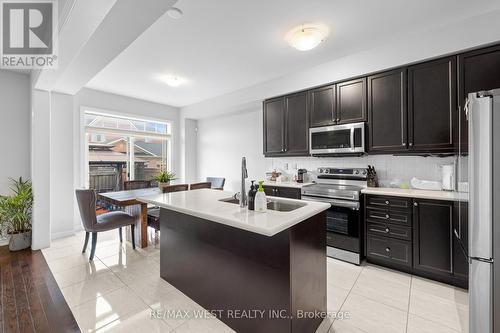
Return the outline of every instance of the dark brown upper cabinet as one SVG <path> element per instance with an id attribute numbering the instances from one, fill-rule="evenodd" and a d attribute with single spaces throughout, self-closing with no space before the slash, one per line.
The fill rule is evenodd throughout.
<path id="1" fill-rule="evenodd" d="M 309 93 L 310 105 L 310 127 L 326 126 L 335 124 L 336 114 L 336 90 L 335 85 L 331 85 L 311 90 Z"/>
<path id="2" fill-rule="evenodd" d="M 339 83 L 336 84 L 336 114 L 335 123 L 338 124 L 361 122 L 366 121 L 366 78 L 362 78 Z"/>
<path id="3" fill-rule="evenodd" d="M 407 76 L 405 68 L 401 68 L 368 77 L 368 151 L 371 153 L 381 153 L 405 151 L 408 147 L 407 132 Z"/>
<path id="4" fill-rule="evenodd" d="M 267 155 L 279 154 L 284 153 L 285 129 L 285 106 L 284 97 L 264 101 L 263 110 L 264 108 L 264 154 Z"/>
<path id="5" fill-rule="evenodd" d="M 309 151 L 309 124 L 308 103 L 307 92 L 302 92 L 291 95 L 285 97 L 285 153 L 288 155 L 308 155 Z"/>
<path id="6" fill-rule="evenodd" d="M 452 277 L 453 273 L 453 202 L 428 200 L 418 199 L 414 199 L 413 219 L 414 225 L 414 235 L 413 240 L 414 244 L 413 255 L 413 260 L 414 270 L 432 274 L 434 276 Z"/>
<path id="7" fill-rule="evenodd" d="M 263 105 L 264 111 L 264 138 L 263 143 L 265 156 L 301 156 L 309 154 L 308 139 L 309 120 L 307 92 L 300 92 L 282 97 L 266 100 Z"/>
<path id="8" fill-rule="evenodd" d="M 439 153 L 454 152 L 454 129 L 458 126 L 457 107 L 457 77 L 456 73 L 457 67 L 456 57 L 452 56 L 408 67 L 408 147 L 412 152 Z"/>
<path id="9" fill-rule="evenodd" d="M 466 99 L 469 93 L 500 88 L 500 46 L 496 46 L 473 51 L 459 55 L 458 67 L 459 77 L 459 99 L 458 103 L 460 111 L 459 126 L 461 132 L 460 139 L 456 141 L 461 144 L 457 148 L 461 152 L 467 153 L 468 149 L 468 128 L 464 108 Z"/>

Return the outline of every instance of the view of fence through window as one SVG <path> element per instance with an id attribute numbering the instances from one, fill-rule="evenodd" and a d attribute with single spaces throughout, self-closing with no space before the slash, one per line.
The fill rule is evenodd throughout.
<path id="1" fill-rule="evenodd" d="M 125 180 L 152 180 L 160 171 L 169 169 L 170 157 L 169 151 L 170 137 L 170 123 L 144 120 L 113 116 L 90 112 L 85 112 L 85 127 L 88 152 L 87 158 L 88 164 L 88 183 L 90 188 L 100 192 L 116 191 L 123 190 Z"/>

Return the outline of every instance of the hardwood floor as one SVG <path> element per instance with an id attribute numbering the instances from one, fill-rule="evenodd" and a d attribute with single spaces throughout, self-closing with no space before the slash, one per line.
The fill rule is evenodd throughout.
<path id="1" fill-rule="evenodd" d="M 63 296 L 41 252 L 37 251 L 26 250 L 15 252 L 10 252 L 7 246 L 1 246 L 0 251 L 0 299 L 1 303 L 0 328 L 0 333 L 17 332 L 80 332 L 72 313 Z"/>

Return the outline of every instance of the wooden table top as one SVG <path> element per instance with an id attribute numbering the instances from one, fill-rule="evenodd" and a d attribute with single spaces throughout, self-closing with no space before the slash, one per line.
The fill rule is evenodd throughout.
<path id="1" fill-rule="evenodd" d="M 114 205 L 124 207 L 133 205 L 144 204 L 136 200 L 136 198 L 151 195 L 160 194 L 163 192 L 158 188 L 147 188 L 145 189 L 138 189 L 132 190 L 111 192 L 101 193 L 98 194 L 98 199 Z"/>

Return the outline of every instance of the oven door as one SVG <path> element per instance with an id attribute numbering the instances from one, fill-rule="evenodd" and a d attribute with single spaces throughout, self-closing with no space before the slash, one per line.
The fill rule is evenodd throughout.
<path id="1" fill-rule="evenodd" d="M 355 124 L 351 124 L 312 128 L 310 130 L 310 153 L 314 155 L 321 154 L 353 153 L 365 153 L 364 138 L 364 123 L 357 123 Z"/>
<path id="2" fill-rule="evenodd" d="M 360 204 L 358 201 L 353 201 L 306 196 L 302 195 L 302 200 L 311 201 L 318 201 L 330 203 L 331 207 L 326 212 L 327 246 L 333 247 L 356 253 L 361 253 L 361 243 L 360 226 L 361 222 L 360 209 L 359 210 Z"/>
<path id="3" fill-rule="evenodd" d="M 360 211 L 349 208 L 332 206 L 326 213 L 327 245 L 333 247 L 357 253 L 360 253 Z"/>

